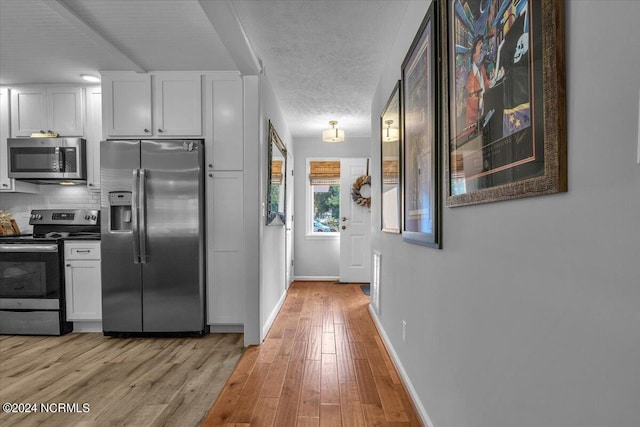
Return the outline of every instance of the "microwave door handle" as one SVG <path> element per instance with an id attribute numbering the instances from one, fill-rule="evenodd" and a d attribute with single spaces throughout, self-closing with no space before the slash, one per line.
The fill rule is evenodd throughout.
<path id="1" fill-rule="evenodd" d="M 59 148 L 61 147 L 55 147 L 55 152 L 57 155 L 58 163 L 57 168 L 57 172 L 64 172 L 64 165 L 65 167 L 64 158 L 64 151 Z"/>
<path id="2" fill-rule="evenodd" d="M 140 178 L 139 182 L 140 202 L 139 210 L 140 214 L 140 231 L 139 235 L 140 257 L 140 261 L 143 265 L 147 262 L 146 237 L 147 232 L 146 221 L 147 202 L 146 189 L 146 179 L 147 173 L 146 169 L 140 169 Z"/>
<path id="3" fill-rule="evenodd" d="M 135 265 L 140 263 L 140 249 L 139 226 L 139 197 L 138 192 L 139 184 L 140 178 L 139 180 L 140 170 L 138 169 L 133 169 L 133 176 L 132 199 L 132 227 L 133 249 L 133 256 Z"/>

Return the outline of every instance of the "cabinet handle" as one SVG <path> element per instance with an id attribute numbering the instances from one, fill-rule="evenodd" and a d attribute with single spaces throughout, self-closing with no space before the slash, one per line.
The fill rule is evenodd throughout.
<path id="1" fill-rule="evenodd" d="M 76 250 L 77 253 L 89 253 L 92 251 L 90 250 L 86 249 L 88 250 Z"/>
<path id="2" fill-rule="evenodd" d="M 47 133 L 54 133 L 50 130 L 47 130 Z"/>
<path id="3" fill-rule="evenodd" d="M 71 267 L 71 264 L 66 264 L 66 267 Z"/>
<path id="4" fill-rule="evenodd" d="M 90 183 L 86 185 L 90 186 L 88 187 L 92 187 L 93 185 L 94 184 Z"/>
<path id="5" fill-rule="evenodd" d="M 44 130 L 40 130 L 40 133 L 45 133 Z"/>
<path id="6" fill-rule="evenodd" d="M 1 185 L 4 187 L 8 187 L 8 184 L 4 183 Z"/>
<path id="7" fill-rule="evenodd" d="M 163 132 L 163 130 L 159 128 L 158 127 L 158 132 L 161 133 Z"/>
<path id="8" fill-rule="evenodd" d="M 149 131 L 149 130 L 145 128 L 144 131 L 146 133 L 150 132 Z"/>

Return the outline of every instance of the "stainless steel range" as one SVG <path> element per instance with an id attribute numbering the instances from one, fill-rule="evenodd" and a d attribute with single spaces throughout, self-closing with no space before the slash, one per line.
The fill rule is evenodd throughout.
<path id="1" fill-rule="evenodd" d="M 73 327 L 72 323 L 66 321 L 64 285 L 63 244 L 64 240 L 100 239 L 100 219 L 98 210 L 73 209 L 32 210 L 29 224 L 33 225 L 33 235 L 0 236 L 0 334 L 39 335 L 61 335 L 70 332 Z"/>

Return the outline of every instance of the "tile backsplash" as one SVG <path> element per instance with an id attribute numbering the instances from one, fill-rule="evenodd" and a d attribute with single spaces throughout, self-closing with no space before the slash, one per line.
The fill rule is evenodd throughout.
<path id="1" fill-rule="evenodd" d="M 31 233 L 33 228 L 29 224 L 29 217 L 32 209 L 49 209 L 53 208 L 76 209 L 80 208 L 91 209 L 100 209 L 100 192 L 89 192 L 86 186 L 65 187 L 53 185 L 40 185 L 40 191 L 38 194 L 16 193 L 0 193 L 0 210 L 5 210 L 9 212 L 16 221 L 22 233 Z"/>

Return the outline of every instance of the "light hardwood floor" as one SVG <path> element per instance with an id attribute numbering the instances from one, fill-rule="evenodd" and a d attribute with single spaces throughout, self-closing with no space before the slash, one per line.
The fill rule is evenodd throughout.
<path id="1" fill-rule="evenodd" d="M 285 427 L 290 426 L 327 426 L 331 427 L 372 426 L 422 426 L 421 422 L 402 384 L 368 311 L 369 298 L 362 292 L 359 285 L 336 285 L 329 282 L 295 282 L 289 290 L 284 304 L 263 344 L 246 350 L 202 426 L 252 427 L 259 426 Z"/>
<path id="2" fill-rule="evenodd" d="M 200 338 L 153 338 L 133 339 L 111 338 L 96 333 L 84 334 L 73 333 L 60 337 L 40 337 L 0 336 L 0 403 L 79 403 L 78 408 L 69 408 L 82 413 L 0 413 L 0 423 L 3 427 L 16 426 L 199 426 L 240 358 L 243 339 L 241 334 L 213 334 Z M 89 403 L 88 412 L 83 412 L 82 403 Z"/>

